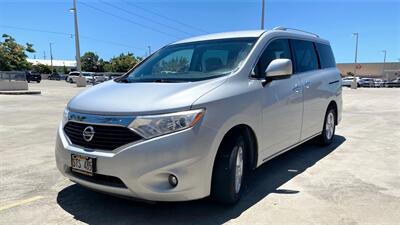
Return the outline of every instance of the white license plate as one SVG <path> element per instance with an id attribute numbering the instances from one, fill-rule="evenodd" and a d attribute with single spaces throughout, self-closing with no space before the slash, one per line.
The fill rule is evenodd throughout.
<path id="1" fill-rule="evenodd" d="M 72 171 L 88 175 L 92 176 L 95 171 L 95 169 L 96 163 L 95 158 L 93 158 L 85 156 L 73 154 L 71 154 L 71 163 Z"/>

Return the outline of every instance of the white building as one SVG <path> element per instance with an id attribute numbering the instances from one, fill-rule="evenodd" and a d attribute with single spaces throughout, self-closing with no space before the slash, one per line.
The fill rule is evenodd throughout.
<path id="1" fill-rule="evenodd" d="M 61 67 L 65 66 L 66 67 L 69 69 L 77 67 L 76 66 L 76 61 L 74 60 L 52 60 L 53 62 L 53 66 L 56 67 Z M 26 60 L 34 65 L 41 64 L 42 64 L 46 65 L 51 66 L 51 60 L 35 59 L 28 59 Z"/>

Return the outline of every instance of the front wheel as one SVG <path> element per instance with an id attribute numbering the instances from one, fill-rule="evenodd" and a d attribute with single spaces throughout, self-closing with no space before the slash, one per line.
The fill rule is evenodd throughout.
<path id="1" fill-rule="evenodd" d="M 211 195 L 215 200 L 224 204 L 233 204 L 237 202 L 240 198 L 242 191 L 245 172 L 246 158 L 246 149 L 244 139 L 242 135 L 235 135 L 234 137 L 230 138 L 231 140 L 224 141 L 220 149 L 221 153 L 217 155 L 216 161 L 214 167 L 212 182 L 212 186 Z"/>
<path id="2" fill-rule="evenodd" d="M 322 145 L 330 145 L 333 141 L 335 133 L 336 122 L 336 113 L 334 109 L 329 107 L 325 116 L 323 128 L 322 132 L 319 139 Z"/>

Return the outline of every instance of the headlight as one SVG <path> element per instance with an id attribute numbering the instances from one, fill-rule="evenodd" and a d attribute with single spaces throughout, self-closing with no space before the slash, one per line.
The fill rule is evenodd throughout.
<path id="1" fill-rule="evenodd" d="M 142 136 L 147 139 L 166 134 L 189 128 L 194 126 L 197 122 L 201 120 L 205 112 L 205 109 L 200 109 L 196 110 L 193 110 L 174 113 L 158 115 L 140 116 L 136 117 L 134 121 L 128 126 Z"/>
<path id="2" fill-rule="evenodd" d="M 68 122 L 68 118 L 69 110 L 66 108 L 65 107 L 63 114 L 62 120 L 62 124 L 63 126 Z"/>

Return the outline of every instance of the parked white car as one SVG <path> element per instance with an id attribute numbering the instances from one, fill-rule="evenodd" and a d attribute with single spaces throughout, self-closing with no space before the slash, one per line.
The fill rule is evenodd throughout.
<path id="1" fill-rule="evenodd" d="M 383 79 L 374 79 L 374 87 L 379 87 L 377 88 L 384 87 L 385 82 L 384 81 Z"/>
<path id="2" fill-rule="evenodd" d="M 361 78 L 359 82 L 359 85 L 362 87 L 374 87 L 374 79 L 372 78 Z"/>
<path id="3" fill-rule="evenodd" d="M 80 74 L 80 72 L 76 71 L 71 71 L 67 77 L 66 76 L 66 81 L 70 83 L 76 83 L 77 80 Z M 93 82 L 94 73 L 92 72 L 81 72 L 82 76 L 86 79 L 86 81 L 88 84 Z"/>
<path id="4" fill-rule="evenodd" d="M 352 82 L 353 84 L 354 77 L 350 76 L 352 77 L 346 77 L 342 78 L 342 86 L 351 87 Z M 359 77 L 355 77 L 356 79 L 357 84 L 358 88 L 360 86 L 359 83 L 360 79 Z"/>

